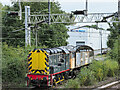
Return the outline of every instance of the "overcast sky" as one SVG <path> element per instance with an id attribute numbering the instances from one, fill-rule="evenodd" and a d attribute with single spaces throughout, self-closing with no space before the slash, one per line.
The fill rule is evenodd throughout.
<path id="1" fill-rule="evenodd" d="M 118 0 L 88 0 L 88 12 L 116 12 L 118 9 Z M 85 1 L 87 0 L 55 0 L 53 1 L 58 1 L 61 5 L 61 9 L 67 12 L 70 12 L 76 10 L 81 10 L 85 9 Z M 7 4 L 5 5 L 10 5 L 11 1 L 10 3 L 11 0 L 0 0 L 0 3 L 1 1 L 3 5 Z"/>
<path id="2" fill-rule="evenodd" d="M 117 2 L 88 2 L 88 12 L 116 12 L 118 10 L 118 6 Z M 85 9 L 85 2 L 60 2 L 61 4 L 62 9 L 68 12 L 75 10 L 81 10 Z"/>
<path id="3" fill-rule="evenodd" d="M 116 12 L 118 9 L 118 0 L 88 0 L 88 12 L 109 12 L 107 13 L 111 12 L 109 13 Z M 85 1 L 87 0 L 55 0 L 53 1 L 58 1 L 61 5 L 61 9 L 67 12 L 70 12 L 76 10 L 81 10 L 85 9 Z M 1 1 L 3 5 L 7 4 L 5 5 L 9 5 L 12 3 L 10 1 L 12 0 L 0 0 L 0 3 Z"/>

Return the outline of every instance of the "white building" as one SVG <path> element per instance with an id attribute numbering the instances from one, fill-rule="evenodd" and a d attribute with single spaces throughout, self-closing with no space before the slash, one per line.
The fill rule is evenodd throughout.
<path id="1" fill-rule="evenodd" d="M 72 46 L 81 45 L 86 45 L 91 46 L 94 50 L 101 49 L 101 35 L 102 35 L 102 48 L 107 48 L 107 44 L 108 36 L 110 33 L 109 31 L 103 30 L 99 30 L 98 28 L 98 30 L 91 28 L 84 27 L 82 28 L 69 30 L 67 33 L 68 33 L 69 37 L 67 41 L 69 44 L 67 45 L 74 45 Z M 99 33 L 103 33 L 101 34 Z"/>

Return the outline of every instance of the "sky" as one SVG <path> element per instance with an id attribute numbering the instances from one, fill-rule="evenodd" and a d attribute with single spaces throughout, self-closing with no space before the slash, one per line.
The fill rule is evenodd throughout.
<path id="1" fill-rule="evenodd" d="M 117 12 L 118 8 L 118 0 L 88 0 L 88 13 L 112 13 Z M 65 11 L 70 13 L 71 11 L 80 10 L 85 10 L 85 4 L 86 0 L 55 0 L 53 1 L 58 1 L 60 3 L 61 7 L 61 9 Z M 10 3 L 11 0 L 0 0 L 0 3 L 1 1 L 3 5 L 11 5 L 11 1 Z M 106 28 L 107 28 L 109 27 L 104 24 L 102 24 L 99 26 Z M 77 25 L 81 25 L 80 24 L 77 24 Z M 85 24 L 81 24 L 82 25 L 83 25 Z M 51 1 L 53 0 L 49 0 Z"/>
<path id="2" fill-rule="evenodd" d="M 112 13 L 117 11 L 118 6 L 117 3 L 118 5 L 118 0 L 88 0 L 88 12 L 105 12 Z M 58 1 L 61 5 L 61 9 L 67 12 L 70 12 L 76 10 L 84 10 L 85 8 L 85 4 L 86 0 L 55 0 L 53 1 Z M 0 3 L 1 1 L 3 5 L 11 5 L 11 0 L 0 0 Z M 54 0 L 49 0 L 52 1 Z"/>
<path id="3" fill-rule="evenodd" d="M 111 0 L 111 2 L 92 2 L 88 2 L 88 12 L 109 12 L 107 13 L 111 12 L 109 13 L 116 12 L 117 11 L 118 5 L 117 4 L 119 3 L 115 2 L 112 2 L 114 0 Z M 61 2 L 60 0 L 60 2 L 62 9 L 68 12 L 70 12 L 74 10 L 81 10 L 85 9 L 85 2 Z M 73 1 L 75 0 L 71 0 Z"/>

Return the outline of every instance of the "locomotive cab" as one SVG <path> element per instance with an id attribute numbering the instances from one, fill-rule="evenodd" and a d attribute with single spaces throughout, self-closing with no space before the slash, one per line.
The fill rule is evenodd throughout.
<path id="1" fill-rule="evenodd" d="M 27 74 L 27 85 L 29 85 L 29 84 L 41 86 L 46 85 L 48 86 L 49 82 L 48 83 L 49 75 L 49 68 L 48 57 L 48 53 L 45 51 L 41 49 L 36 49 L 38 50 L 35 49 L 29 53 L 28 60 L 28 67 L 29 71 L 27 72 L 30 74 Z"/>

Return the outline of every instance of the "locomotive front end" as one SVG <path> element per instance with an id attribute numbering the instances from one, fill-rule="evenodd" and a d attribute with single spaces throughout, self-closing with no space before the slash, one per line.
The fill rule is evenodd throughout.
<path id="1" fill-rule="evenodd" d="M 49 70 L 48 53 L 45 51 L 41 49 L 35 49 L 29 53 L 28 60 L 28 73 L 26 78 L 27 80 L 27 86 L 31 85 L 34 86 L 49 86 L 50 84 L 49 80 L 50 80 Z"/>

